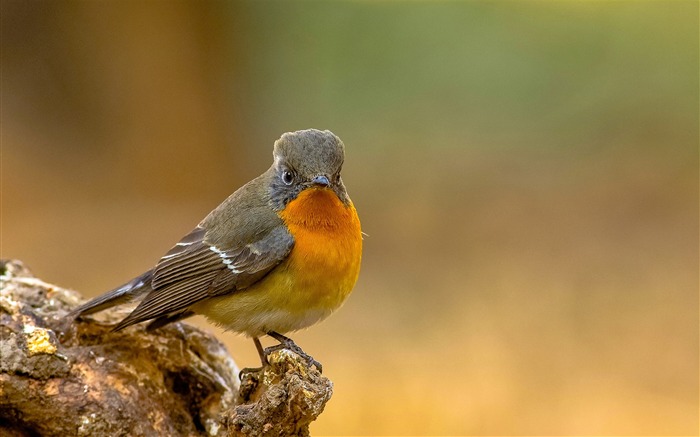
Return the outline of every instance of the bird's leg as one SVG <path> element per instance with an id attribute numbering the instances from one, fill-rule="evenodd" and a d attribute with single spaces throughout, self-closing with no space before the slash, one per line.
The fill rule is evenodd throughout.
<path id="1" fill-rule="evenodd" d="M 261 371 L 264 367 L 269 365 L 266 354 L 258 337 L 253 337 L 253 340 L 261 360 L 261 367 L 255 368 L 246 368 L 242 369 L 239 373 L 239 379 L 243 379 L 244 374 L 249 373 L 256 373 Z"/>
<path id="2" fill-rule="evenodd" d="M 281 343 L 267 348 L 263 352 L 265 356 L 266 356 L 275 351 L 282 349 L 288 349 L 306 360 L 309 366 L 313 365 L 322 373 L 322 365 L 311 356 L 306 353 L 291 339 L 274 331 L 266 333 Z"/>
<path id="3" fill-rule="evenodd" d="M 261 360 L 261 363 L 263 367 L 270 364 L 268 363 L 267 357 L 260 341 L 258 337 L 253 337 L 253 340 Z"/>

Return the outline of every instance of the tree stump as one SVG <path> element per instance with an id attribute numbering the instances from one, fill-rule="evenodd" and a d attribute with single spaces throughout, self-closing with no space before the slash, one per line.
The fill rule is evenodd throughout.
<path id="1" fill-rule="evenodd" d="M 239 385 L 238 368 L 221 342 L 208 333 L 184 323 L 174 323 L 151 333 L 139 326 L 115 333 L 110 326 L 124 316 L 107 309 L 99 322 L 93 320 L 72 322 L 63 317 L 82 300 L 77 293 L 44 282 L 37 278 L 18 260 L 0 261 L 0 435 L 17 436 L 288 436 L 309 436 L 309 425 L 323 410 L 332 393 L 332 383 L 314 368 L 309 368 L 303 358 L 287 350 L 276 351 L 268 357 L 271 365 L 259 372 L 247 374 Z"/>

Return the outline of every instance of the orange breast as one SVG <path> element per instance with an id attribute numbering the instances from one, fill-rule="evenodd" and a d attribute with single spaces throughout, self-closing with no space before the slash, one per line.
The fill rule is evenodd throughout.
<path id="1" fill-rule="evenodd" d="M 289 203 L 280 215 L 295 239 L 295 244 L 289 256 L 262 280 L 242 292 L 236 292 L 202 301 L 192 308 L 225 328 L 253 336 L 260 336 L 270 331 L 289 332 L 305 328 L 323 320 L 342 304 L 354 286 L 359 274 L 362 250 L 362 239 L 360 225 L 354 206 L 343 204 L 331 190 L 311 188 L 304 191 L 293 201 Z"/>
<path id="2" fill-rule="evenodd" d="M 299 303 L 313 307 L 320 306 L 331 311 L 341 305 L 352 289 L 359 274 L 362 250 L 362 240 L 360 222 L 353 204 L 346 205 L 329 189 L 311 188 L 305 190 L 279 214 L 295 239 L 295 244 L 285 264 L 289 271 L 293 273 L 295 292 L 301 294 Z"/>

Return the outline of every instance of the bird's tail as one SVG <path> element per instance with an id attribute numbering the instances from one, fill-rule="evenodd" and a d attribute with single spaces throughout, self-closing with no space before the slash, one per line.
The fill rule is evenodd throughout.
<path id="1" fill-rule="evenodd" d="M 130 302 L 134 299 L 144 295 L 151 291 L 151 282 L 153 275 L 153 270 L 149 270 L 143 274 L 133 279 L 125 284 L 91 300 L 79 306 L 71 311 L 67 316 L 74 319 L 80 316 L 95 313 L 114 306 Z"/>

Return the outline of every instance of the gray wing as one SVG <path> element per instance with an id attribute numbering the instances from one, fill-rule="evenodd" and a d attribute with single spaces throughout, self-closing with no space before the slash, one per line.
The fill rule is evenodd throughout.
<path id="1" fill-rule="evenodd" d="M 258 281 L 287 257 L 293 246 L 295 240 L 282 223 L 247 244 L 239 243 L 230 248 L 218 247 L 208 241 L 206 230 L 199 226 L 186 236 L 161 258 L 154 270 L 151 286 L 152 290 L 128 317 L 115 326 L 115 331 L 136 323 L 155 318 L 159 319 L 161 324 L 170 319 L 177 320 L 179 314 L 185 314 L 190 306 L 197 302 L 210 297 L 244 289 Z"/>

